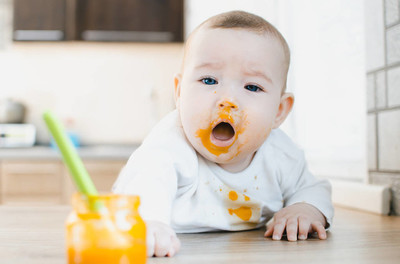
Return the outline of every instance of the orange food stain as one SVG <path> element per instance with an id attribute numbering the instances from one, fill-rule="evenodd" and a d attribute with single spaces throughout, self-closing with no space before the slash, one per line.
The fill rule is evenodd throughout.
<path id="1" fill-rule="evenodd" d="M 208 151 L 213 154 L 217 156 L 228 152 L 231 146 L 221 147 L 215 145 L 211 142 L 210 137 L 212 130 L 212 128 L 210 127 L 206 129 L 199 129 L 196 134 L 196 136 L 200 138 L 202 142 L 203 146 L 205 146 Z"/>
<path id="2" fill-rule="evenodd" d="M 250 207 L 243 207 L 243 206 L 236 209 L 228 209 L 229 214 L 232 215 L 234 214 L 238 216 L 238 217 L 244 221 L 249 221 L 252 215 L 252 211 Z"/>
<path id="3" fill-rule="evenodd" d="M 237 139 L 239 134 L 243 133 L 244 129 L 244 127 L 243 126 L 241 130 L 235 131 L 234 139 L 231 145 L 223 147 L 218 146 L 214 145 L 211 141 L 211 133 L 217 122 L 219 122 L 222 120 L 226 122 L 230 122 L 231 124 L 235 124 L 233 117 L 232 118 L 231 108 L 224 108 L 219 114 L 219 119 L 214 121 L 215 122 L 211 123 L 209 127 L 205 129 L 198 129 L 196 132 L 196 136 L 201 139 L 203 145 L 208 151 L 214 155 L 219 156 L 219 155 L 227 153 L 232 145 L 236 142 Z M 236 151 L 238 152 L 232 158 L 236 156 L 240 153 L 240 151 Z"/>
<path id="4" fill-rule="evenodd" d="M 238 194 L 234 191 L 230 191 L 229 194 L 229 199 L 233 201 L 237 200 L 238 198 Z"/>
<path id="5" fill-rule="evenodd" d="M 249 201 L 250 199 L 248 196 L 244 195 L 244 197 L 245 201 Z"/>

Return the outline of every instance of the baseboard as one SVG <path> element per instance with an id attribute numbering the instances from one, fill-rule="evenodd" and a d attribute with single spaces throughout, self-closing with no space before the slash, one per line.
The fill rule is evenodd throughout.
<path id="1" fill-rule="evenodd" d="M 390 188 L 386 186 L 358 183 L 345 181 L 335 180 L 330 180 L 332 187 L 332 199 L 334 204 L 337 205 L 356 209 L 379 214 L 384 215 L 389 214 L 390 210 L 390 201 L 391 197 Z"/>

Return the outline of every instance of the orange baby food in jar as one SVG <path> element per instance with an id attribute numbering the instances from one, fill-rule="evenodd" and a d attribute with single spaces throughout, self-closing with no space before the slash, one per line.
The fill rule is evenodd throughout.
<path id="1" fill-rule="evenodd" d="M 66 241 L 68 264 L 100 264 L 104 263 L 111 264 L 141 264 L 146 262 L 146 228 L 144 222 L 137 211 L 140 204 L 140 198 L 136 196 L 111 194 L 107 195 L 91 196 L 87 196 L 77 193 L 72 198 L 73 209 L 66 222 Z"/>

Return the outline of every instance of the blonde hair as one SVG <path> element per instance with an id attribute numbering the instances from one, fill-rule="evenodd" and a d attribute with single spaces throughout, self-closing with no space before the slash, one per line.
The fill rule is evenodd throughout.
<path id="1" fill-rule="evenodd" d="M 267 21 L 261 17 L 244 11 L 229 11 L 231 12 L 222 13 L 214 16 L 208 19 L 198 26 L 190 35 L 186 42 L 184 52 L 184 59 L 188 47 L 192 37 L 197 31 L 205 26 L 210 28 L 235 29 L 235 28 L 242 29 L 246 29 L 254 32 L 261 35 L 266 34 L 271 36 L 278 40 L 283 50 L 284 54 L 285 83 L 283 89 L 283 93 L 286 89 L 286 81 L 290 63 L 290 50 L 288 45 L 285 39 L 279 31 L 271 24 Z"/>

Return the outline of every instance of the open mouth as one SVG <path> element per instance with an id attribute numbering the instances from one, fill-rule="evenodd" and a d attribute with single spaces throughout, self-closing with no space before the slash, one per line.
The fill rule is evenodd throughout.
<path id="1" fill-rule="evenodd" d="M 234 139 L 235 133 L 235 131 L 231 124 L 230 124 L 226 122 L 221 122 L 213 128 L 212 132 L 212 136 L 215 142 L 213 143 L 218 143 L 215 145 L 224 145 L 227 143 L 232 143 L 230 142 Z"/>

